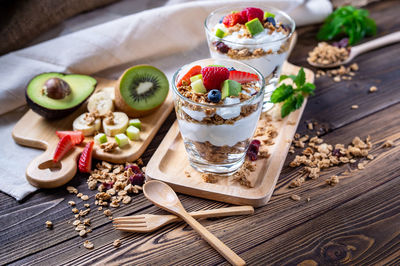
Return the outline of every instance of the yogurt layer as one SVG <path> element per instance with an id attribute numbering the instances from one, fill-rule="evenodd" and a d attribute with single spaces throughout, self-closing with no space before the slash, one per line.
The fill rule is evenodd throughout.
<path id="1" fill-rule="evenodd" d="M 261 108 L 257 108 L 259 109 L 248 116 L 241 119 L 237 121 L 233 124 L 211 125 L 200 124 L 196 123 L 192 123 L 185 120 L 178 119 L 178 122 L 180 130 L 185 139 L 200 142 L 204 142 L 208 141 L 213 145 L 221 147 L 225 145 L 229 146 L 233 146 L 239 142 L 244 141 L 249 139 L 253 136 L 258 120 L 261 110 Z"/>

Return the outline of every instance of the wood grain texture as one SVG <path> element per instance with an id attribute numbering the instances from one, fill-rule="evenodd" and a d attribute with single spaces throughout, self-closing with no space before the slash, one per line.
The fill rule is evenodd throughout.
<path id="1" fill-rule="evenodd" d="M 177 122 L 173 125 L 147 165 L 146 172 L 147 179 L 164 181 L 174 188 L 175 191 L 189 195 L 240 205 L 251 205 L 257 207 L 266 205 L 272 194 L 290 146 L 289 140 L 293 138 L 307 102 L 306 98 L 302 107 L 291 114 L 281 121 L 275 121 L 271 124 L 277 129 L 278 135 L 274 140 L 275 144 L 268 147 L 271 157 L 267 159 L 260 158 L 257 162 L 257 166 L 255 171 L 251 173 L 248 179 L 251 184 L 252 188 L 244 187 L 238 183 L 228 181 L 228 178 L 222 178 L 216 183 L 205 183 L 201 177 L 201 173 L 193 169 L 190 165 Z M 285 62 L 281 73 L 288 75 L 296 75 L 301 68 Z M 305 68 L 306 76 L 306 82 L 314 83 L 314 74 L 309 70 Z M 185 176 L 185 172 L 190 172 L 191 178 Z"/>
<path id="2" fill-rule="evenodd" d="M 202 220 L 203 225 L 237 253 L 251 265 L 288 264 L 320 262 L 325 265 L 400 265 L 399 231 L 400 141 L 395 141 L 396 146 L 384 149 L 379 147 L 386 139 L 397 139 L 400 131 L 400 112 L 399 95 L 400 59 L 397 55 L 400 47 L 395 44 L 358 57 L 356 61 L 361 67 L 353 82 L 345 81 L 336 84 L 329 78 L 316 79 L 317 92 L 308 102 L 298 129 L 301 134 L 316 134 L 306 128 L 306 122 L 311 119 L 320 122 L 329 129 L 322 136 L 327 143 L 349 143 L 354 136 L 364 137 L 371 135 L 374 145 L 372 153 L 375 157 L 362 172 L 352 165 L 348 165 L 326 169 L 318 180 L 307 181 L 301 188 L 292 189 L 287 187 L 291 180 L 298 175 L 298 169 L 286 167 L 294 155 L 288 156 L 274 192 L 267 206 L 256 209 L 254 215 Z M 95 209 L 88 216 L 93 218 L 93 232 L 86 238 L 95 244 L 94 250 L 88 251 L 82 246 L 84 239 L 79 237 L 68 222 L 73 220 L 71 209 L 67 204 L 68 200 L 77 199 L 66 192 L 65 187 L 51 190 L 41 190 L 20 203 L 5 194 L 0 194 L 0 239 L 2 246 L 0 257 L 2 263 L 14 265 L 105 264 L 208 265 L 227 264 L 223 259 L 187 226 L 182 223 L 172 224 L 150 234 L 132 234 L 119 232 L 113 229 L 110 221 Z M 377 21 L 379 35 L 400 30 L 400 7 L 397 0 L 378 2 L 366 7 Z M 289 61 L 308 68 L 305 57 L 315 44 L 316 26 L 300 28 L 298 42 Z M 139 195 L 133 197 L 133 202 L 129 205 L 113 210 L 114 216 L 133 215 L 144 213 L 166 214 Z M 187 211 L 227 207 L 227 204 L 183 195 L 178 195 Z M 144 162 L 148 161 L 175 120 L 175 114 L 171 113 L 143 155 Z M 78 174 L 67 184 L 78 187 L 79 191 L 92 197 L 89 201 L 92 206 L 94 191 L 88 191 L 85 181 L 86 175 Z M 326 187 L 323 180 L 334 174 L 341 175 L 340 183 L 335 187 Z M 56 225 L 52 231 L 45 228 L 44 222 L 49 219 Z M 371 85 L 377 85 L 379 91 L 370 95 L 367 91 Z M 111 244 L 117 238 L 121 239 L 122 245 L 118 250 Z M 288 198 L 293 194 L 301 195 L 302 200 L 297 202 Z M 360 108 L 354 111 L 343 107 L 359 104 Z M 79 201 L 80 209 L 83 203 Z M 306 202 L 308 196 L 311 200 Z"/>

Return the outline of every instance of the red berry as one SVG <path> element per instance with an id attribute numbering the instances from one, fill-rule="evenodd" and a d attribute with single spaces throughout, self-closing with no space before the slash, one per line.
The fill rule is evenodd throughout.
<path id="1" fill-rule="evenodd" d="M 112 188 L 114 183 L 112 182 L 103 182 L 102 184 L 105 189 L 107 189 L 107 190 Z"/>
<path id="2" fill-rule="evenodd" d="M 63 137 L 66 135 L 69 135 L 71 138 L 73 144 L 76 145 L 82 143 L 83 139 L 84 141 L 84 136 L 82 132 L 80 131 L 56 131 L 57 136 L 61 139 Z"/>
<path id="3" fill-rule="evenodd" d="M 247 154 L 250 160 L 252 161 L 256 161 L 257 159 L 257 154 L 253 152 L 248 151 Z"/>
<path id="4" fill-rule="evenodd" d="M 234 80 L 240 83 L 246 83 L 259 80 L 259 78 L 256 74 L 248 73 L 250 72 L 236 71 L 230 71 L 229 75 L 229 79 L 232 80 Z"/>
<path id="5" fill-rule="evenodd" d="M 127 169 L 131 168 L 133 173 L 140 173 L 142 172 L 140 168 L 136 165 L 134 164 L 130 164 L 132 165 L 127 165 L 125 168 L 125 170 L 129 170 Z"/>
<path id="6" fill-rule="evenodd" d="M 79 167 L 80 172 L 84 173 L 88 173 L 91 171 L 92 159 L 92 155 L 94 143 L 94 141 L 90 141 L 92 142 L 87 143 L 81 155 L 80 155 L 78 167 Z"/>
<path id="7" fill-rule="evenodd" d="M 201 66 L 197 65 L 195 66 L 193 66 L 180 80 L 177 85 L 178 87 L 183 85 L 183 82 L 185 82 L 187 86 L 188 85 L 192 82 L 190 82 L 190 77 L 197 75 L 201 73 Z"/>
<path id="8" fill-rule="evenodd" d="M 251 141 L 250 145 L 254 145 L 258 147 L 260 146 L 261 142 L 259 140 L 255 139 Z"/>
<path id="9" fill-rule="evenodd" d="M 204 67 L 201 72 L 203 79 L 203 83 L 208 92 L 209 91 L 215 89 L 220 90 L 222 82 L 228 79 L 230 74 L 229 75 L 229 70 L 225 67 Z"/>
<path id="10" fill-rule="evenodd" d="M 145 175 L 142 173 L 137 173 L 133 175 L 129 178 L 129 180 L 132 185 L 136 185 L 141 186 L 144 184 L 145 179 Z"/>
<path id="11" fill-rule="evenodd" d="M 57 162 L 62 159 L 63 156 L 70 150 L 71 150 L 74 145 L 73 145 L 72 141 L 71 136 L 67 135 L 65 135 L 59 141 L 54 154 L 53 159 L 54 162 Z"/>
<path id="12" fill-rule="evenodd" d="M 232 13 L 225 16 L 222 23 L 227 27 L 231 27 L 237 24 L 245 24 L 243 23 L 247 22 L 246 17 L 243 17 L 241 12 L 236 12 L 238 13 Z"/>
<path id="13" fill-rule="evenodd" d="M 262 24 L 264 16 L 264 14 L 263 10 L 259 9 L 260 8 L 248 7 L 250 8 L 246 8 L 241 12 L 245 11 L 247 19 L 247 21 L 250 21 L 254 19 L 254 18 L 258 18 Z"/>
<path id="14" fill-rule="evenodd" d="M 218 42 L 214 45 L 216 45 L 216 49 L 220 52 L 225 54 L 228 53 L 229 49 L 229 47 L 225 44 L 222 42 Z"/>

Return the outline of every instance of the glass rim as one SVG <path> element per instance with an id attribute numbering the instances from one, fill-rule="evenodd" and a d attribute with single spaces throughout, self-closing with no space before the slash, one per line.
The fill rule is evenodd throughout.
<path id="1" fill-rule="evenodd" d="M 260 71 L 259 71 L 255 68 L 247 64 L 233 60 L 229 59 L 224 59 L 204 58 L 206 59 L 201 59 L 184 65 L 177 70 L 174 74 L 172 78 L 172 82 L 173 92 L 177 95 L 182 99 L 191 103 L 192 104 L 204 107 L 211 108 L 221 108 L 239 106 L 251 103 L 252 102 L 263 94 L 266 85 L 265 80 L 263 76 Z M 176 80 L 179 73 L 185 68 L 190 65 L 194 65 L 198 62 L 204 61 L 205 60 L 221 60 L 234 62 L 236 64 L 240 64 L 246 67 L 251 69 L 253 71 L 259 76 L 261 84 L 260 89 L 253 97 L 242 102 L 238 102 L 238 103 L 218 105 L 206 103 L 199 103 L 192 100 L 186 97 L 179 92 L 177 87 L 176 84 Z"/>
<path id="2" fill-rule="evenodd" d="M 295 30 L 296 25 L 294 20 L 285 12 L 277 8 L 273 7 L 267 7 L 265 8 L 274 12 L 274 13 L 278 13 L 287 19 L 288 19 L 291 24 L 291 29 L 290 33 L 286 36 L 276 40 L 271 41 L 267 41 L 255 44 L 245 44 L 222 39 L 224 38 L 220 38 L 218 39 L 224 42 L 224 43 L 237 45 L 250 46 L 250 47 L 254 46 L 258 46 L 261 44 L 265 44 L 281 42 L 290 38 L 293 34 Z M 212 30 L 208 28 L 207 24 L 211 17 L 217 13 L 223 10 L 229 9 L 229 7 L 224 7 L 213 10 L 209 15 L 208 15 L 204 22 L 204 25 L 206 33 L 210 35 L 214 35 L 213 34 Z M 249 6 L 245 6 L 239 5 L 236 7 L 245 8 Z"/>

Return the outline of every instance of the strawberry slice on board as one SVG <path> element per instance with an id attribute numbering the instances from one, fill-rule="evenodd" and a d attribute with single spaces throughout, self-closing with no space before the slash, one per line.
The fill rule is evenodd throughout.
<path id="1" fill-rule="evenodd" d="M 73 144 L 76 145 L 82 143 L 83 139 L 84 141 L 84 136 L 82 132 L 80 131 L 56 131 L 57 136 L 61 139 L 63 137 L 67 135 L 69 135 L 71 138 Z"/>
<path id="2" fill-rule="evenodd" d="M 72 149 L 74 145 L 73 144 L 71 137 L 72 136 L 66 135 L 62 137 L 58 143 L 53 157 L 53 161 L 56 162 L 60 161 L 65 155 L 68 151 Z"/>
<path id="3" fill-rule="evenodd" d="M 78 166 L 80 172 L 84 173 L 88 173 L 91 171 L 92 163 L 92 155 L 93 151 L 94 141 L 90 141 L 92 142 L 88 142 L 85 147 L 80 156 Z"/>
<path id="4" fill-rule="evenodd" d="M 259 77 L 255 74 L 247 72 L 240 71 L 236 71 L 230 71 L 229 74 L 229 79 L 232 80 L 236 81 L 242 84 L 245 83 L 256 81 L 260 80 L 259 79 Z"/>
<path id="5" fill-rule="evenodd" d="M 195 65 L 181 78 L 177 85 L 177 87 L 182 86 L 184 81 L 188 86 L 191 82 L 190 81 L 190 77 L 200 74 L 202 69 L 200 65 Z"/>

